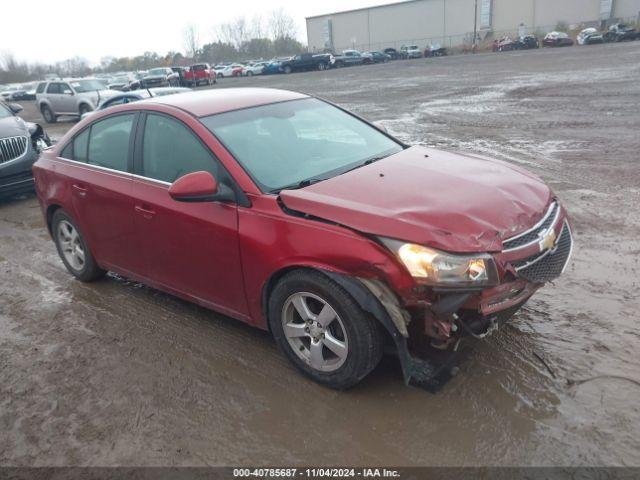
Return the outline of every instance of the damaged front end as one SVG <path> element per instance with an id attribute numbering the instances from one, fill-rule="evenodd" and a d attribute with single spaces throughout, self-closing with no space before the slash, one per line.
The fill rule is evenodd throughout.
<path id="1" fill-rule="evenodd" d="M 35 123 L 25 122 L 26 125 L 29 132 L 33 148 L 36 154 L 40 154 L 43 150 L 51 146 L 53 143 L 48 135 L 41 125 Z"/>
<path id="2" fill-rule="evenodd" d="M 513 316 L 540 287 L 558 277 L 567 266 L 573 247 L 571 228 L 563 208 L 554 199 L 541 219 L 535 226 L 516 236 L 503 240 L 503 250 L 488 256 L 477 255 L 457 256 L 465 264 L 471 278 L 479 279 L 484 275 L 483 285 L 477 286 L 462 281 L 457 285 L 447 285 L 444 281 L 428 283 L 425 279 L 439 275 L 430 270 L 423 272 L 406 257 L 398 256 L 416 279 L 416 284 L 410 293 L 398 295 L 381 280 L 348 277 L 331 273 L 332 278 L 346 288 L 358 301 L 362 307 L 376 317 L 390 334 L 396 346 L 406 382 L 434 391 L 444 385 L 454 372 L 460 344 L 465 337 L 479 339 L 487 337 Z M 458 265 L 448 257 L 444 267 L 454 272 Z M 401 246 L 384 240 L 383 243 L 397 253 Z M 484 260 L 483 268 L 478 265 L 479 258 Z M 433 256 L 427 259 L 434 262 Z"/>

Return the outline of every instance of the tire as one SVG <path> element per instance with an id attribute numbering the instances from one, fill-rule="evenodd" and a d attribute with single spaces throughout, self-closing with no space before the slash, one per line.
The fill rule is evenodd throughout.
<path id="1" fill-rule="evenodd" d="M 220 78 L 224 78 L 224 74 L 222 73 L 221 73 L 217 75 L 219 79 Z"/>
<path id="2" fill-rule="evenodd" d="M 292 73 L 292 69 L 291 66 L 287 65 L 288 66 L 285 66 L 283 70 L 285 74 L 288 74 Z"/>
<path id="3" fill-rule="evenodd" d="M 79 113 L 80 117 L 86 113 L 87 113 L 93 110 L 86 104 L 81 104 L 79 108 Z"/>
<path id="4" fill-rule="evenodd" d="M 68 271 L 77 278 L 84 282 L 90 282 L 98 279 L 104 276 L 107 272 L 98 266 L 80 230 L 69 214 L 64 209 L 57 209 L 52 217 L 51 229 L 58 253 Z M 78 254 L 82 251 L 82 255 Z"/>
<path id="5" fill-rule="evenodd" d="M 44 104 L 46 105 L 42 105 L 41 110 L 42 115 L 46 123 L 52 124 L 57 122 L 57 118 L 53 113 L 48 105 Z"/>
<path id="6" fill-rule="evenodd" d="M 249 77 L 254 75 L 252 71 L 247 71 L 246 76 L 248 76 Z"/>
<path id="7" fill-rule="evenodd" d="M 339 285 L 321 273 L 308 270 L 297 270 L 285 275 L 276 285 L 269 298 L 268 310 L 269 324 L 277 344 L 289 359 L 303 374 L 317 382 L 334 389 L 347 389 L 357 384 L 377 366 L 383 354 L 383 337 L 378 322 L 366 314 L 349 294 Z M 324 327 L 316 321 L 321 318 L 320 312 L 326 312 Z M 310 313 L 305 322 L 299 311 Z"/>
<path id="8" fill-rule="evenodd" d="M 318 65 L 318 70 L 320 71 L 322 71 L 326 70 L 327 67 L 325 63 L 324 62 L 320 62 Z"/>

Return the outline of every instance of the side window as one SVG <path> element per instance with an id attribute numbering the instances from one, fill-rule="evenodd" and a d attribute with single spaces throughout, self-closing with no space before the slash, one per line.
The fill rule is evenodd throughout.
<path id="1" fill-rule="evenodd" d="M 46 85 L 46 83 L 39 83 L 36 90 L 36 93 L 39 94 L 43 93 L 45 89 Z"/>
<path id="2" fill-rule="evenodd" d="M 58 83 L 50 83 L 48 87 L 47 92 L 49 94 L 57 94 L 61 93 L 60 86 L 60 84 Z"/>
<path id="3" fill-rule="evenodd" d="M 86 129 L 73 140 L 73 159 L 77 161 L 83 162 L 87 163 L 87 158 L 88 144 L 90 129 Z"/>
<path id="4" fill-rule="evenodd" d="M 215 160 L 212 155 L 202 144 L 191 130 L 180 122 L 162 115 L 148 114 L 144 132 L 142 156 L 142 170 L 141 175 L 150 178 L 171 183 L 183 175 L 197 171 L 207 171 L 215 175 L 217 173 Z"/>
<path id="5" fill-rule="evenodd" d="M 94 123 L 91 127 L 88 149 L 88 154 L 87 163 L 112 169 L 122 171 L 127 171 L 127 164 L 129 149 L 129 144 L 133 121 L 135 114 L 128 114 L 111 117 Z"/>
<path id="6" fill-rule="evenodd" d="M 73 92 L 69 84 L 65 83 L 61 83 L 60 85 L 59 83 L 60 89 L 60 93 L 64 94 L 68 94 L 73 93 Z"/>

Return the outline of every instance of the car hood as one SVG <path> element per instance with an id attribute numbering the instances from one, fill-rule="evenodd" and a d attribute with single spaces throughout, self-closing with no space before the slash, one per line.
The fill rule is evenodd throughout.
<path id="1" fill-rule="evenodd" d="M 18 117 L 10 116 L 11 117 L 1 118 L 0 121 L 0 138 L 12 137 L 13 136 L 29 135 L 27 126 L 23 120 Z"/>
<path id="2" fill-rule="evenodd" d="M 286 208 L 340 224 L 362 232 L 430 246 L 452 252 L 489 252 L 502 250 L 502 240 L 518 234 L 534 226 L 542 217 L 552 198 L 552 192 L 538 177 L 508 163 L 480 157 L 419 147 L 412 147 L 375 163 L 298 190 L 284 190 L 279 194 Z"/>

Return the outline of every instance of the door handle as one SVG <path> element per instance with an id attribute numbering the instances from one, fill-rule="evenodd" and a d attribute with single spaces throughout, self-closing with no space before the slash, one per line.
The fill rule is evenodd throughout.
<path id="1" fill-rule="evenodd" d="M 156 212 L 149 207 L 150 206 L 144 205 L 142 206 L 136 205 L 135 208 L 136 213 L 140 214 L 146 219 L 151 219 L 155 216 Z"/>
<path id="2" fill-rule="evenodd" d="M 82 184 L 72 184 L 72 187 L 80 197 L 84 197 L 83 198 L 87 196 L 88 189 Z"/>

